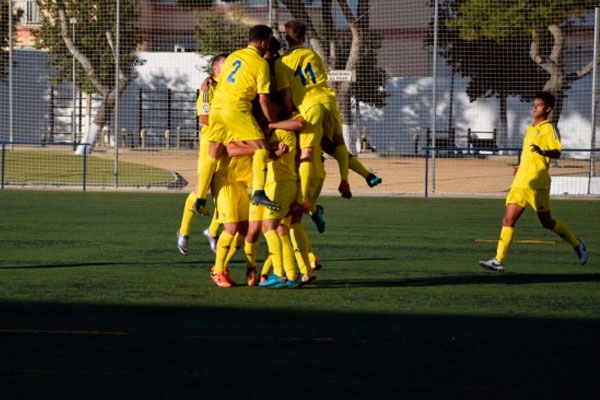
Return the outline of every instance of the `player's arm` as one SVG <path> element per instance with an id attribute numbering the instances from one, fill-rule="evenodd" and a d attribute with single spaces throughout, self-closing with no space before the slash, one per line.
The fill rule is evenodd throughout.
<path id="1" fill-rule="evenodd" d="M 274 114 L 271 105 L 270 99 L 270 95 L 267 93 L 262 93 L 258 95 L 259 99 L 259 103 L 262 111 L 265 117 L 269 123 L 275 121 Z"/>
<path id="2" fill-rule="evenodd" d="M 273 145 L 274 146 L 270 148 L 270 158 L 274 160 L 279 158 L 283 156 L 285 154 L 289 152 L 289 148 L 287 144 L 285 142 L 281 141 Z"/>
<path id="3" fill-rule="evenodd" d="M 273 122 L 268 125 L 270 129 L 282 129 L 290 131 L 300 131 L 304 129 L 306 122 L 301 116 L 296 117 L 298 118 L 289 119 L 282 121 Z"/>
<path id="4" fill-rule="evenodd" d="M 242 141 L 231 141 L 227 146 L 227 153 L 232 157 L 237 157 L 249 155 L 253 155 L 255 148 Z"/>
<path id="5" fill-rule="evenodd" d="M 538 145 L 534 144 L 531 144 L 531 151 L 541 155 L 552 159 L 556 159 L 560 158 L 561 154 L 561 151 L 556 149 L 548 150 L 541 149 Z"/>

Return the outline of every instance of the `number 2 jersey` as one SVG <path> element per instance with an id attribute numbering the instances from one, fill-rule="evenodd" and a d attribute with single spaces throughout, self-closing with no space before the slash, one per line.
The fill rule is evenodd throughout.
<path id="1" fill-rule="evenodd" d="M 235 51 L 226 58 L 219 76 L 220 79 L 216 88 L 211 106 L 212 109 L 221 109 L 246 112 L 251 112 L 252 108 L 251 101 L 259 94 L 270 94 L 270 69 L 267 62 L 256 48 L 252 46 L 248 46 L 247 48 Z"/>
<path id="2" fill-rule="evenodd" d="M 302 113 L 309 109 L 313 105 L 329 101 L 335 98 L 335 92 L 327 85 L 327 72 L 320 56 L 313 50 L 301 45 L 290 47 L 283 56 L 276 60 L 275 65 L 275 77 L 278 91 L 289 88 L 292 94 L 292 100 L 297 109 Z"/>

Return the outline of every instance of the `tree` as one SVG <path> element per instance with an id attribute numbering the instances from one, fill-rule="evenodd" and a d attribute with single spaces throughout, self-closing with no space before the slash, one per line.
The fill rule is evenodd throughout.
<path id="1" fill-rule="evenodd" d="M 466 92 L 471 102 L 481 98 L 497 97 L 499 101 L 499 143 L 501 147 L 507 146 L 508 127 L 507 106 L 507 96 L 519 96 L 523 101 L 531 100 L 548 79 L 548 73 L 541 69 L 537 65 L 529 56 L 529 40 L 525 37 L 514 37 L 495 40 L 480 38 L 473 40 L 466 40 L 461 38 L 459 29 L 454 24 L 460 13 L 460 6 L 465 2 L 462 0 L 443 2 L 439 10 L 439 39 L 440 53 L 449 61 L 452 71 L 470 79 Z"/>
<path id="2" fill-rule="evenodd" d="M 9 33 L 9 18 L 8 14 L 9 0 L 0 0 L 0 79 L 4 79 L 7 73 L 8 63 Z M 23 14 L 23 10 L 18 9 L 13 11 L 13 26 L 16 26 Z M 13 27 L 13 41 L 15 34 L 15 30 Z"/>
<path id="3" fill-rule="evenodd" d="M 232 19 L 227 19 L 223 13 L 214 9 L 204 9 L 198 15 L 200 31 L 196 33 L 196 38 L 200 44 L 200 54 L 205 55 L 215 55 L 221 53 L 230 53 L 247 45 L 248 37 L 248 26 L 241 21 L 241 13 L 236 13 Z"/>
<path id="4" fill-rule="evenodd" d="M 535 1 L 525 0 L 463 0 L 460 5 L 458 14 L 452 18 L 451 24 L 458 28 L 461 40 L 490 40 L 498 43 L 514 40 L 527 40 L 529 44 L 529 56 L 539 68 L 548 74 L 542 89 L 556 95 L 556 102 L 553 118 L 556 122 L 560 118 L 564 96 L 571 83 L 585 76 L 592 70 L 593 64 L 592 60 L 574 71 L 568 71 L 563 53 L 565 46 L 565 32 L 573 18 L 583 17 L 597 5 L 597 0 L 539 0 Z"/>
<path id="5" fill-rule="evenodd" d="M 116 35 L 116 0 L 41 0 L 40 30 L 35 33 L 37 47 L 48 52 L 52 68 L 51 79 L 56 83 L 72 77 L 72 56 L 77 60 L 76 74 L 78 87 L 85 93 L 99 93 L 102 97 L 102 102 L 97 111 L 90 129 L 81 140 L 93 145 L 101 129 L 110 123 L 117 97 L 127 86 L 132 77 L 134 65 L 137 59 L 134 53 L 138 40 L 135 34 L 135 0 L 122 0 L 120 5 L 119 80 L 119 89 L 117 94 L 115 82 L 115 69 L 116 51 L 114 42 Z M 78 29 L 75 44 L 71 39 L 70 18 L 76 18 Z M 81 145 L 77 150 L 77 154 L 83 154 L 84 149 Z"/>

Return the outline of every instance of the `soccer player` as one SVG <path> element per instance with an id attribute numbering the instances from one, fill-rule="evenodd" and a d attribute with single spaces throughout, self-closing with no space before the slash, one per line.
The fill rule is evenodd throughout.
<path id="1" fill-rule="evenodd" d="M 499 272 L 504 272 L 505 268 L 504 263 L 509 251 L 514 235 L 515 225 L 528 205 L 536 212 L 541 225 L 557 234 L 573 248 L 581 265 L 585 264 L 588 258 L 586 248 L 583 241 L 575 236 L 569 227 L 561 221 L 553 219 L 550 208 L 550 175 L 548 171 L 551 159 L 558 159 L 561 155 L 561 138 L 558 130 L 548 118 L 555 104 L 555 97 L 549 92 L 540 92 L 535 97 L 532 110 L 533 122 L 527 129 L 523 144 L 520 163 L 515 171 L 515 176 L 510 190 L 507 196 L 505 213 L 502 222 L 502 227 L 495 257 L 487 261 L 479 261 L 480 267 Z"/>
<path id="2" fill-rule="evenodd" d="M 339 164 L 341 180 L 339 189 L 343 197 L 350 198 L 352 194 L 348 182 L 348 171 L 349 153 L 343 141 L 341 119 L 337 110 L 335 92 L 327 85 L 327 75 L 323 61 L 316 52 L 304 46 L 306 29 L 306 25 L 299 21 L 293 20 L 285 24 L 286 39 L 290 47 L 286 53 L 275 62 L 275 73 L 278 89 L 281 93 L 284 104 L 288 112 L 295 106 L 306 122 L 306 126 L 300 135 L 300 164 L 299 168 L 300 182 L 299 203 L 314 214 L 317 210 L 316 205 L 308 202 L 308 198 L 316 198 L 313 193 L 309 193 L 309 186 L 314 174 L 312 159 L 321 151 L 321 140 L 324 135 L 331 138 L 335 145 L 333 154 Z"/>
<path id="3" fill-rule="evenodd" d="M 226 145 L 234 141 L 244 142 L 253 148 L 253 167 L 252 204 L 262 204 L 270 208 L 276 209 L 280 207 L 265 196 L 264 187 L 268 154 L 267 143 L 263 133 L 251 113 L 251 102 L 257 95 L 263 113 L 269 122 L 273 121 L 269 92 L 270 86 L 270 76 L 269 65 L 262 57 L 268 49 L 272 34 L 272 29 L 263 25 L 256 25 L 250 29 L 248 47 L 234 52 L 226 58 L 222 71 L 222 76 L 217 85 L 209 115 L 210 123 L 208 138 L 210 142 L 208 156 L 201 165 L 198 194 L 195 207 L 198 212 L 206 215 L 206 195 L 218 158 L 222 156 Z"/>
<path id="4" fill-rule="evenodd" d="M 198 121 L 204 126 L 200 133 L 200 138 L 198 158 L 198 175 L 199 173 L 201 164 L 208 155 L 209 143 L 207 139 L 207 134 L 209 123 L 209 116 L 210 106 L 214 93 L 214 88 L 227 54 L 219 54 L 212 59 L 211 64 L 212 73 L 210 83 L 207 88 L 201 90 L 196 103 Z M 176 234 L 178 249 L 184 255 L 188 255 L 188 242 L 192 224 L 198 214 L 192 210 L 198 197 L 195 191 L 190 192 L 185 202 L 180 228 Z M 216 253 L 216 243 L 218 236 L 219 223 L 217 217 L 216 207 L 209 227 L 203 232 L 209 243 L 212 251 Z"/>

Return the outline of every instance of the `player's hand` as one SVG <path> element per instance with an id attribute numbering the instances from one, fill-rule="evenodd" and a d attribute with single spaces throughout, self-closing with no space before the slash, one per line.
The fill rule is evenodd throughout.
<path id="1" fill-rule="evenodd" d="M 197 214 L 204 216 L 209 216 L 208 208 L 207 207 L 206 203 L 206 199 L 197 198 L 193 206 L 192 207 L 191 211 Z"/>
<path id="2" fill-rule="evenodd" d="M 345 180 L 342 179 L 340 184 L 338 188 L 338 191 L 342 194 L 340 195 L 344 198 L 350 199 L 352 196 L 349 183 Z"/>
<path id="3" fill-rule="evenodd" d="M 543 156 L 545 155 L 545 151 L 543 150 L 538 146 L 534 144 L 531 144 L 531 151 L 535 153 L 539 154 Z"/>
<path id="4" fill-rule="evenodd" d="M 290 208 L 290 213 L 293 214 L 303 214 L 308 213 L 309 205 L 309 203 L 310 202 L 306 201 L 302 203 L 297 202 L 293 204 Z"/>
<path id="5" fill-rule="evenodd" d="M 283 142 L 279 142 L 278 145 L 278 146 L 275 152 L 276 157 L 279 158 L 283 156 L 289 150 L 287 145 Z"/>
<path id="6" fill-rule="evenodd" d="M 211 85 L 212 86 L 214 84 L 214 80 L 213 80 L 212 76 L 208 75 L 203 81 L 201 85 L 201 90 L 203 91 L 207 91 Z"/>

